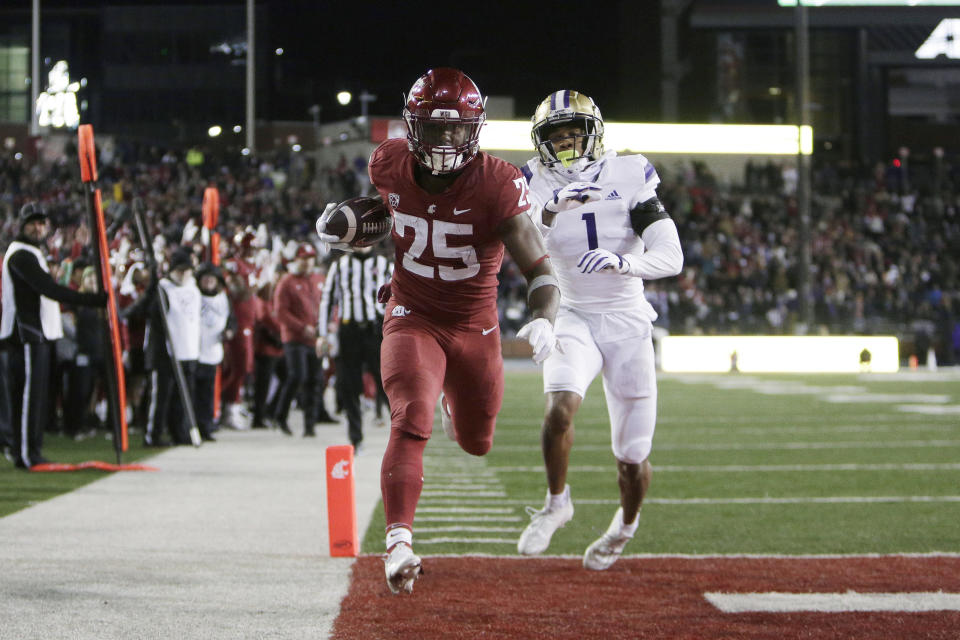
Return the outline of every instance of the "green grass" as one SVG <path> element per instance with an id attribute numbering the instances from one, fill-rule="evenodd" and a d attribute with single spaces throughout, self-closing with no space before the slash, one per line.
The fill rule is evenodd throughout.
<path id="1" fill-rule="evenodd" d="M 95 470 L 86 470 L 71 472 L 35 473 L 15 468 L 12 464 L 0 458 L 0 518 L 37 503 L 71 491 L 103 477 L 106 472 Z M 112 442 L 101 434 L 78 442 L 61 435 L 45 434 L 43 455 L 52 462 L 69 463 L 78 463 L 90 460 L 99 460 L 113 464 L 117 461 Z M 142 439 L 131 434 L 129 441 L 129 450 L 123 454 L 122 461 L 126 463 L 141 461 L 155 454 L 158 450 L 143 448 Z"/>
<path id="2" fill-rule="evenodd" d="M 960 419 L 957 415 L 929 415 L 900 411 L 898 402 L 828 402 L 832 394 L 927 394 L 947 396 L 948 404 L 960 405 L 960 387 L 956 380 L 912 381 L 902 376 L 718 376 L 663 376 L 659 383 L 659 420 L 651 459 L 655 472 L 637 537 L 628 548 L 629 553 L 726 554 L 754 553 L 789 554 L 960 552 Z M 509 372 L 493 450 L 484 459 L 470 457 L 440 435 L 427 445 L 425 484 L 415 524 L 415 545 L 421 554 L 516 554 L 515 542 L 528 519 L 523 506 L 542 507 L 545 485 L 538 437 L 543 407 L 540 373 Z M 594 383 L 576 419 L 576 437 L 568 475 L 576 510 L 575 518 L 555 535 L 548 554 L 577 555 L 606 528 L 618 502 L 614 460 L 609 447 L 609 429 L 601 384 Z M 362 544 L 363 552 L 383 552 L 383 507 L 378 507 Z M 465 516 L 436 510 L 455 507 L 493 509 L 480 515 L 485 521 L 456 520 Z M 450 491 L 455 487 L 471 487 L 475 490 Z"/>

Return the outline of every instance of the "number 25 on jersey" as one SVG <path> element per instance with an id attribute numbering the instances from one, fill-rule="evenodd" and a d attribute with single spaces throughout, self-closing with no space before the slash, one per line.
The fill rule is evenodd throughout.
<path id="1" fill-rule="evenodd" d="M 409 249 L 404 254 L 402 264 L 403 268 L 422 277 L 434 279 L 438 277 L 445 281 L 456 281 L 471 278 L 479 272 L 480 266 L 474 246 L 449 247 L 447 243 L 450 236 L 471 236 L 473 232 L 473 224 L 460 224 L 437 220 L 430 220 L 394 211 L 395 231 L 400 237 L 406 237 L 409 232 L 413 232 L 413 239 Z M 431 265 L 425 264 L 420 260 L 429 245 L 435 258 L 451 258 L 460 260 L 464 266 Z"/>

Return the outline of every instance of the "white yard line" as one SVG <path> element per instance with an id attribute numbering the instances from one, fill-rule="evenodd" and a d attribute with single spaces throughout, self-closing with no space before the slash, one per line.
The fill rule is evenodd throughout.
<path id="1" fill-rule="evenodd" d="M 456 532 L 479 533 L 518 533 L 523 530 L 518 527 L 477 526 L 469 526 L 458 525 L 454 526 L 426 527 L 416 527 L 416 532 L 418 536 L 424 533 L 452 533 Z"/>
<path id="2" fill-rule="evenodd" d="M 424 538 L 418 537 L 415 543 L 418 547 L 422 545 L 455 543 L 460 544 L 466 543 L 473 544 L 503 544 L 516 545 L 516 538 L 483 538 L 461 537 L 452 537 Z"/>
<path id="3" fill-rule="evenodd" d="M 960 446 L 960 440 L 939 440 L 878 441 L 874 440 L 823 442 L 742 442 L 720 443 L 661 443 L 654 446 L 654 451 L 727 451 L 776 450 L 813 450 L 836 449 L 940 448 Z M 609 451 L 609 445 L 584 445 L 575 445 L 575 451 Z M 531 450 L 531 446 L 515 445 L 504 445 L 497 448 L 502 452 L 523 452 Z"/>
<path id="4" fill-rule="evenodd" d="M 701 498 L 648 498 L 643 501 L 645 505 L 660 505 L 675 506 L 698 505 L 756 504 L 829 504 L 882 503 L 960 503 L 960 495 L 945 495 L 943 496 L 833 496 L 759 497 Z M 575 505 L 618 505 L 620 501 L 615 498 L 605 499 L 578 499 L 574 493 L 573 500 Z M 536 498 L 526 499 L 498 499 L 496 504 L 521 506 L 535 504 L 540 501 Z"/>
<path id="5" fill-rule="evenodd" d="M 421 523 L 458 522 L 488 522 L 493 523 L 520 522 L 525 519 L 519 516 L 507 515 L 495 516 L 474 516 L 465 514 L 457 515 L 440 516 L 428 515 L 420 515 L 419 509 L 416 516 L 416 522 L 418 526 Z"/>
<path id="6" fill-rule="evenodd" d="M 924 405 L 909 404 L 897 406 L 897 410 L 902 412 L 923 414 L 928 415 L 960 415 L 960 405 L 942 405 L 936 406 Z"/>
<path id="7" fill-rule="evenodd" d="M 865 464 L 844 464 L 770 465 L 652 465 L 656 473 L 684 473 L 717 472 L 741 473 L 754 472 L 810 472 L 833 471 L 949 471 L 960 470 L 960 463 L 911 463 Z M 609 473 L 615 470 L 615 464 L 604 466 L 573 466 L 567 470 L 571 473 Z M 519 466 L 517 467 L 496 467 L 497 472 L 512 473 L 542 473 L 543 466 Z"/>
<path id="8" fill-rule="evenodd" d="M 703 595 L 711 604 L 725 613 L 761 612 L 770 613 L 809 612 L 907 612 L 960 611 L 960 594 L 937 592 L 869 593 L 848 592 L 841 593 L 787 593 L 779 592 L 757 593 L 731 593 L 707 592 Z"/>

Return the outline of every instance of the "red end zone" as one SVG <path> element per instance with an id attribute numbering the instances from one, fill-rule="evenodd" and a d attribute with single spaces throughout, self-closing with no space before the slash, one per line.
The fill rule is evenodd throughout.
<path id="1" fill-rule="evenodd" d="M 960 611 L 908 612 L 770 613 L 722 613 L 704 598 L 705 592 L 884 593 L 937 592 L 960 593 L 960 557 L 910 557 L 898 556 L 823 558 L 657 558 L 623 559 L 606 572 L 584 571 L 578 559 L 542 559 L 466 557 L 424 557 L 424 575 L 417 581 L 412 596 L 393 596 L 386 587 L 381 557 L 364 555 L 354 565 L 352 583 L 331 637 L 339 640 L 381 638 L 455 639 L 494 638 L 500 639 L 767 638 L 960 638 Z"/>

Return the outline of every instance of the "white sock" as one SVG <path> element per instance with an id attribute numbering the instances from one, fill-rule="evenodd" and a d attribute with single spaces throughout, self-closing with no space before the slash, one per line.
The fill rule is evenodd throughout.
<path id="1" fill-rule="evenodd" d="M 625 536 L 633 537 L 639 525 L 640 514 L 640 510 L 638 509 L 637 515 L 632 523 L 628 524 L 623 521 L 623 513 L 621 509 L 620 514 L 620 521 L 621 519 L 620 533 Z"/>
<path id="2" fill-rule="evenodd" d="M 559 494 L 555 494 L 549 493 L 548 508 L 552 510 L 560 508 L 566 505 L 570 499 L 570 489 L 569 485 L 565 485 L 564 491 Z"/>
<path id="3" fill-rule="evenodd" d="M 389 550 L 397 544 L 401 542 L 405 543 L 412 548 L 412 531 L 408 528 L 404 526 L 395 526 L 387 531 L 386 536 L 386 549 Z"/>

